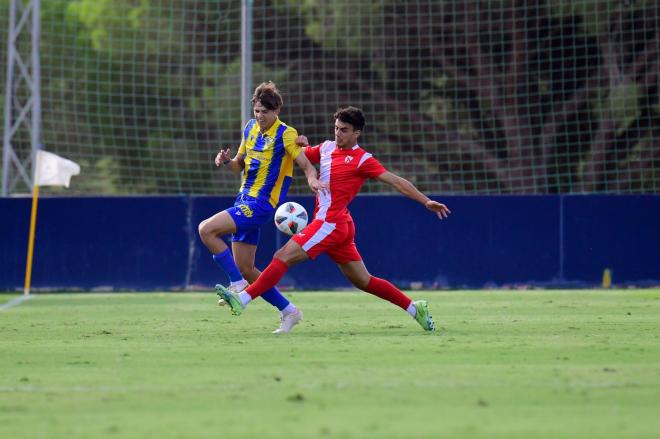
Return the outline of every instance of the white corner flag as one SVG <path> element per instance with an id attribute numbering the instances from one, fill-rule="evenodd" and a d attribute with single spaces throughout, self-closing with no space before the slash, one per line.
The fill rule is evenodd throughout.
<path id="1" fill-rule="evenodd" d="M 71 177 L 80 174 L 80 166 L 76 163 L 52 153 L 40 150 L 37 153 L 35 176 L 35 185 L 42 186 L 62 186 L 69 187 Z"/>
<path id="2" fill-rule="evenodd" d="M 33 189 L 33 196 L 29 232 L 24 293 L 27 297 L 30 291 L 36 223 L 36 219 L 39 190 L 39 186 L 64 186 L 68 188 L 72 176 L 80 174 L 80 166 L 76 163 L 52 153 L 41 150 L 38 150 L 36 156 L 36 162 Z"/>

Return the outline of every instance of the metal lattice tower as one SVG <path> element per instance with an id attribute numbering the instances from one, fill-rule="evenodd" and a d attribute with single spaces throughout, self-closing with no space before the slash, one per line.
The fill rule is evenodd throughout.
<path id="1" fill-rule="evenodd" d="M 24 2 L 20 0 L 11 0 L 8 36 L 6 81 L 5 88 L 3 145 L 2 180 L 2 196 L 6 197 L 12 194 L 20 183 L 24 183 L 27 190 L 32 187 L 32 169 L 37 150 L 41 142 L 41 105 L 40 82 L 40 56 L 39 52 L 40 32 L 40 20 L 41 0 L 31 0 Z"/>

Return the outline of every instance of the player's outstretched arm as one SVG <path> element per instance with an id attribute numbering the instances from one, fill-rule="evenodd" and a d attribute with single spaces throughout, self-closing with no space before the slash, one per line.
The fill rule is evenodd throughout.
<path id="1" fill-rule="evenodd" d="M 318 180 L 318 174 L 316 169 L 307 158 L 305 154 L 302 152 L 296 157 L 295 161 L 300 167 L 304 172 L 307 178 L 309 187 L 311 188 L 314 193 L 318 193 L 320 191 L 324 194 L 327 188 L 327 184 L 322 182 Z"/>
<path id="2" fill-rule="evenodd" d="M 416 188 L 411 182 L 399 176 L 388 171 L 380 175 L 377 179 L 391 186 L 404 195 L 424 205 L 429 210 L 435 212 L 440 219 L 447 218 L 451 212 L 446 205 L 430 199 Z"/>
<path id="3" fill-rule="evenodd" d="M 230 148 L 226 148 L 219 151 L 214 160 L 216 166 L 219 167 L 224 165 L 226 167 L 230 170 L 235 173 L 239 173 L 243 170 L 244 164 L 242 157 L 238 154 L 232 159 L 230 155 Z"/>

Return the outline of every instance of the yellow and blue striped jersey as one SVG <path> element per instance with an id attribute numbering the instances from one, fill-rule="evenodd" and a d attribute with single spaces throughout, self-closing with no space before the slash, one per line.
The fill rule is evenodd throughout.
<path id="1" fill-rule="evenodd" d="M 241 143 L 238 153 L 243 157 L 245 165 L 243 172 L 242 181 L 239 193 L 269 202 L 274 207 L 284 201 L 293 175 L 293 162 L 303 149 L 294 143 L 298 135 L 295 129 L 286 125 L 277 118 L 269 130 L 262 134 L 256 121 L 252 119 L 245 126 Z"/>

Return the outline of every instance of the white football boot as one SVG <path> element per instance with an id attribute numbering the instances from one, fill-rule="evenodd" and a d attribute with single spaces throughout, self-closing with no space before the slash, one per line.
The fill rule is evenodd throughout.
<path id="1" fill-rule="evenodd" d="M 249 282 L 244 279 L 235 284 L 230 284 L 227 288 L 229 291 L 237 294 L 241 292 L 246 289 L 249 285 Z M 225 300 L 221 298 L 218 301 L 218 305 L 221 306 L 225 306 L 226 304 Z"/>
<path id="2" fill-rule="evenodd" d="M 301 321 L 303 317 L 302 311 L 298 309 L 296 311 L 289 313 L 285 315 L 281 313 L 280 320 L 280 326 L 272 332 L 275 334 L 287 333 L 291 331 L 293 327 Z"/>

